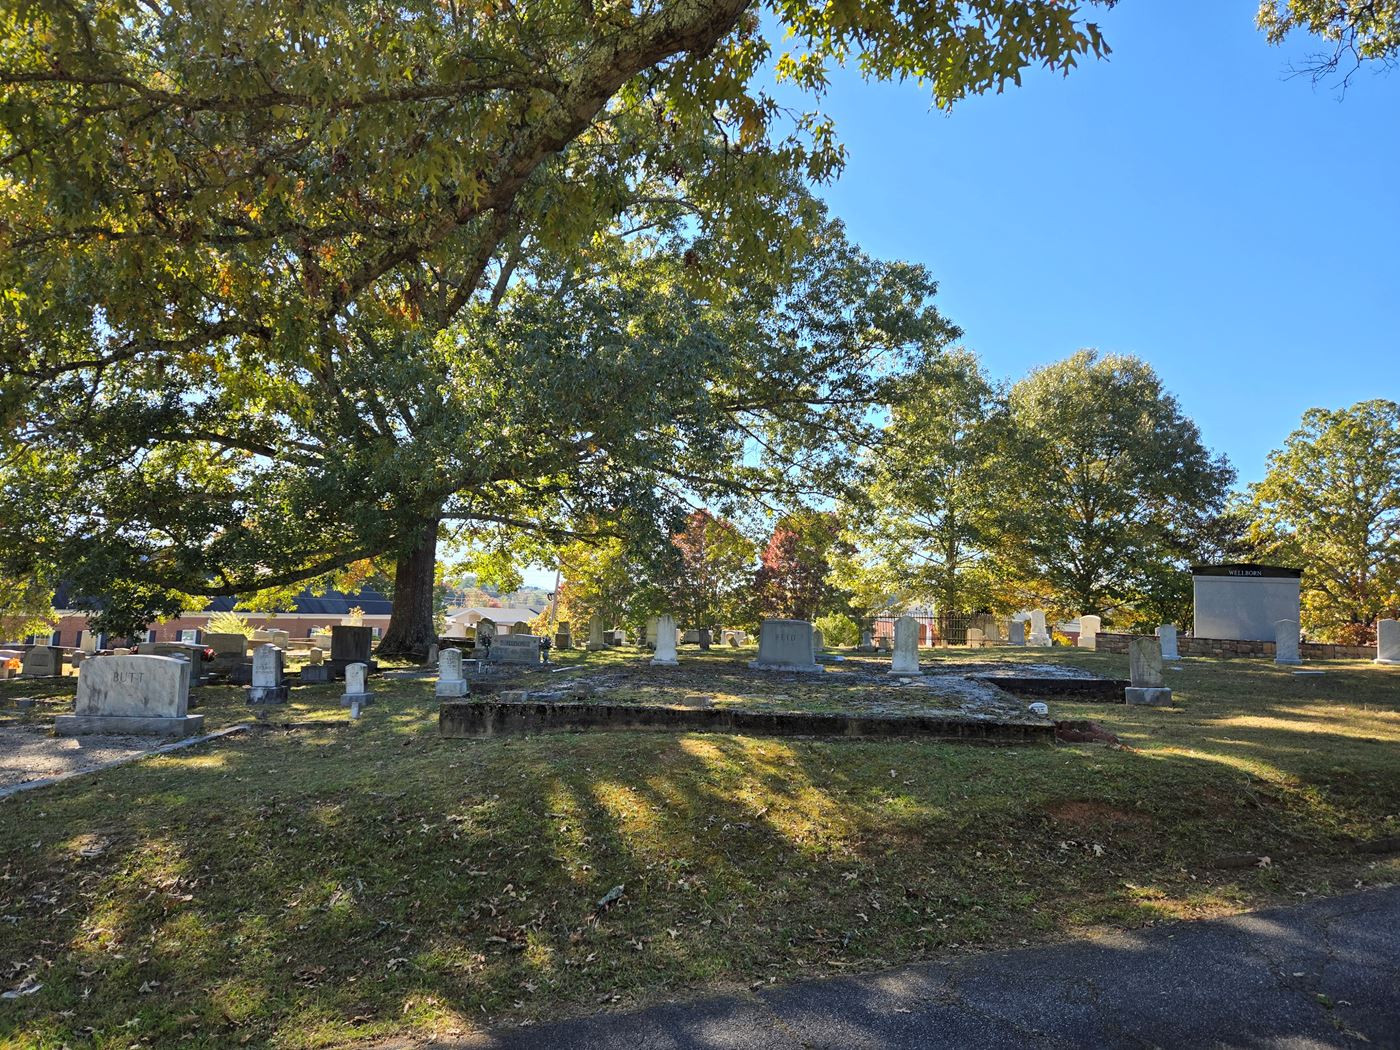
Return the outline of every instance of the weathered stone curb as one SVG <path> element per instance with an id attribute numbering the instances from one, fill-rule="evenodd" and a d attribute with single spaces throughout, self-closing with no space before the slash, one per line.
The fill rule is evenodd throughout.
<path id="1" fill-rule="evenodd" d="M 469 700 L 446 702 L 440 705 L 439 726 L 443 738 L 489 737 L 499 734 L 530 734 L 551 731 L 588 730 L 660 730 L 750 733 L 764 735 L 863 738 L 918 737 L 979 743 L 1054 745 L 1055 724 L 1033 718 L 1018 721 L 927 716 L 874 716 L 808 712 L 776 712 L 729 708 L 692 708 L 618 704 L 539 701 L 509 702 Z"/>
<path id="2" fill-rule="evenodd" d="M 73 779 L 97 774 L 114 768 L 246 731 L 253 727 L 254 723 L 243 723 L 200 736 L 187 738 L 82 770 L 66 773 L 56 776 L 0 788 L 0 800 L 30 790 L 54 785 Z"/>

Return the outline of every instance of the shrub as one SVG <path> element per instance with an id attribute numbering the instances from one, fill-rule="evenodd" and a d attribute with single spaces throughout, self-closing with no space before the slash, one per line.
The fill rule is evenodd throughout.
<path id="1" fill-rule="evenodd" d="M 822 631 L 825 644 L 830 646 L 847 647 L 856 645 L 859 641 L 859 626 L 852 618 L 838 614 L 831 614 L 816 618 L 813 626 Z"/>
<path id="2" fill-rule="evenodd" d="M 209 633 L 240 634 L 247 638 L 251 638 L 255 629 L 248 620 L 236 612 L 231 611 L 213 613 L 207 621 L 204 630 Z"/>

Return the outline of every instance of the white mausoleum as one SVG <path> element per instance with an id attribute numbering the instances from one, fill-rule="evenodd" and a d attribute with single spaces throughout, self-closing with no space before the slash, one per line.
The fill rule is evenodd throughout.
<path id="1" fill-rule="evenodd" d="M 1300 589 L 1302 569 L 1242 563 L 1227 564 L 1194 566 L 1192 570 L 1194 602 L 1194 636 L 1201 638 L 1264 641 L 1273 641 L 1275 637 L 1274 623 L 1279 620 L 1300 621 Z"/>

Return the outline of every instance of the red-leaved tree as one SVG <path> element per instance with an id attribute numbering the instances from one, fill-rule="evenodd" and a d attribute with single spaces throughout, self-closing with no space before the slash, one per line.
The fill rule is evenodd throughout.
<path id="1" fill-rule="evenodd" d="M 778 521 L 761 555 L 761 566 L 755 580 L 764 617 L 811 620 L 844 604 L 843 596 L 830 580 L 829 554 L 839 543 L 839 524 L 835 513 L 803 509 L 787 515 Z"/>

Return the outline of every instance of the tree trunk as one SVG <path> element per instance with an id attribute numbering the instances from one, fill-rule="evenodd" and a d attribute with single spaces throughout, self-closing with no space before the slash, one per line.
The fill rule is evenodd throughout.
<path id="1" fill-rule="evenodd" d="M 702 651 L 708 651 L 711 647 L 711 633 L 709 628 L 703 627 L 698 630 L 698 638 L 699 646 Z"/>
<path id="2" fill-rule="evenodd" d="M 396 563 L 394 589 L 390 621 L 377 649 L 378 655 L 391 658 L 421 660 L 426 658 L 429 646 L 437 640 L 434 604 L 436 549 L 438 520 L 436 516 L 421 523 L 410 547 L 400 553 Z"/>

